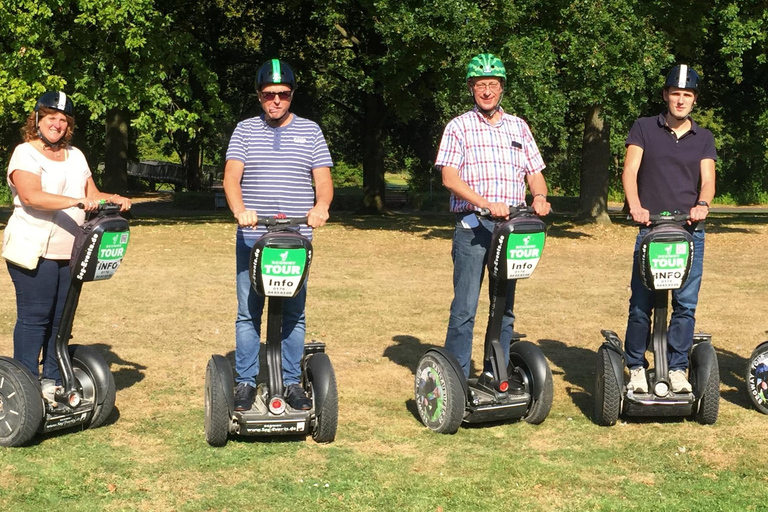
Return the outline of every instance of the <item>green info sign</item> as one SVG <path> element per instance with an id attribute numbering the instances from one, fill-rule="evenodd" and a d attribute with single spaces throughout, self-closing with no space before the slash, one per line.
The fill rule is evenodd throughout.
<path id="1" fill-rule="evenodd" d="M 266 247 L 263 251 L 261 262 L 261 277 L 265 296 L 291 297 L 295 294 L 305 270 L 307 255 L 305 249 L 279 249 Z"/>
<path id="2" fill-rule="evenodd" d="M 668 243 L 653 242 L 648 245 L 648 252 L 651 274 L 653 278 L 654 288 L 658 290 L 671 289 L 677 289 L 681 287 L 683 283 L 690 256 L 690 250 L 688 242 L 684 241 Z"/>
<path id="3" fill-rule="evenodd" d="M 530 277 L 538 264 L 544 245 L 546 236 L 544 232 L 536 233 L 510 233 L 507 244 L 507 279 L 524 279 Z"/>
<path id="4" fill-rule="evenodd" d="M 99 246 L 97 256 L 97 264 L 93 280 L 102 280 L 109 279 L 117 271 L 126 252 L 129 239 L 129 232 L 105 232 L 102 236 Z"/>

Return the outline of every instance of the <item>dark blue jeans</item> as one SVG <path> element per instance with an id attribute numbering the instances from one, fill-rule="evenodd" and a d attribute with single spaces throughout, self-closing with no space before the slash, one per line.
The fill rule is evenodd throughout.
<path id="1" fill-rule="evenodd" d="M 688 368 L 688 354 L 692 346 L 695 326 L 695 315 L 703 270 L 704 249 L 705 235 L 704 231 L 695 231 L 688 225 L 687 228 L 694 238 L 694 255 L 688 279 L 680 289 L 672 291 L 672 312 L 669 322 L 667 334 L 668 360 L 669 370 L 684 370 Z M 650 343 L 651 327 L 651 318 L 654 302 L 654 292 L 645 287 L 641 280 L 637 260 L 641 240 L 648 233 L 648 228 L 642 228 L 637 236 L 635 248 L 631 284 L 632 295 L 630 299 L 628 321 L 625 342 L 625 350 L 628 368 L 649 367 L 645 354 Z"/>
<path id="2" fill-rule="evenodd" d="M 452 254 L 454 265 L 453 283 L 454 287 L 454 297 L 451 304 L 450 317 L 444 347 L 457 358 L 464 372 L 465 376 L 469 377 L 475 319 L 482 282 L 486 271 L 487 256 L 495 223 L 487 219 L 471 215 L 467 220 L 472 224 L 479 221 L 475 227 L 464 227 L 461 221 L 462 215 L 458 215 L 453 239 Z M 509 358 L 509 347 L 515 318 L 513 313 L 516 281 L 508 281 L 508 286 L 500 341 L 506 362 Z"/>
<path id="3" fill-rule="evenodd" d="M 35 377 L 39 376 L 40 355 L 42 349 L 43 378 L 55 379 L 60 384 L 60 374 L 55 355 L 55 339 L 70 282 L 69 260 L 49 260 L 41 258 L 35 271 L 24 269 L 11 263 L 7 263 L 8 270 L 16 291 L 17 319 L 14 330 L 14 358 L 24 364 Z"/>
<path id="4" fill-rule="evenodd" d="M 255 387 L 259 369 L 259 354 L 260 348 L 262 315 L 265 305 L 265 297 L 261 296 L 252 288 L 249 275 L 250 252 L 256 240 L 238 238 L 236 242 L 236 284 L 238 305 L 235 329 L 236 342 L 235 361 L 237 375 L 235 379 L 237 383 L 244 382 Z M 283 299 L 282 320 L 281 332 L 282 336 L 282 357 L 283 381 L 286 386 L 299 383 L 301 379 L 301 362 L 304 352 L 305 330 L 305 306 L 307 287 L 306 281 L 296 297 Z"/>

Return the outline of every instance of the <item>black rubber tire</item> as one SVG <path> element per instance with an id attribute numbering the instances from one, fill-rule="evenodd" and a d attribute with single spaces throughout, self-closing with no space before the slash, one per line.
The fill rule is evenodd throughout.
<path id="1" fill-rule="evenodd" d="M 718 363 L 716 358 L 713 358 L 710 367 L 710 373 L 701 399 L 700 399 L 698 411 L 696 415 L 696 419 L 700 424 L 711 425 L 717 421 L 719 411 L 720 391 L 720 384 Z"/>
<path id="2" fill-rule="evenodd" d="M 422 357 L 418 364 L 415 377 L 414 390 L 418 413 L 423 424 L 434 432 L 444 434 L 453 434 L 457 432 L 462 422 L 466 406 L 466 397 L 459 377 L 448 360 L 437 352 L 429 352 Z"/>
<path id="3" fill-rule="evenodd" d="M 43 406 L 40 387 L 38 382 L 27 368 L 17 361 L 3 356 L 0 360 L 0 446 L 15 447 L 22 446 L 29 442 L 35 435 L 43 418 Z"/>
<path id="4" fill-rule="evenodd" d="M 108 364 L 98 351 L 88 346 L 72 345 L 68 348 L 75 376 L 83 389 L 83 398 L 95 403 L 94 410 L 89 420 L 84 424 L 84 428 L 98 428 L 105 423 L 114 408 L 116 397 L 116 385 Z"/>
<path id="5" fill-rule="evenodd" d="M 315 426 L 312 432 L 312 439 L 318 443 L 330 443 L 335 440 L 338 423 L 338 395 L 335 374 L 331 368 L 328 383 L 328 388 L 320 410 L 316 411 L 316 419 Z M 311 381 L 308 386 L 312 389 Z"/>
<path id="6" fill-rule="evenodd" d="M 746 369 L 745 380 L 747 384 L 747 391 L 751 401 L 757 410 L 764 414 L 768 414 L 768 394 L 764 391 L 756 389 L 758 386 L 756 382 L 756 368 L 764 364 L 768 363 L 768 342 L 764 342 L 755 348 L 749 359 Z M 761 377 L 765 380 L 765 375 L 761 373 Z M 762 396 L 757 394 L 762 392 Z"/>
<path id="7" fill-rule="evenodd" d="M 223 382 L 213 358 L 209 360 L 206 370 L 205 385 L 204 396 L 205 394 L 205 435 L 207 443 L 211 446 L 218 447 L 226 445 L 228 437 L 230 419 L 227 398 Z M 230 387 L 234 385 L 233 382 Z"/>
<path id="8" fill-rule="evenodd" d="M 621 401 L 621 388 L 616 379 L 610 356 L 607 350 L 602 348 L 598 350 L 598 356 L 596 372 L 594 399 L 594 407 L 595 423 L 602 426 L 612 426 L 616 424 L 620 413 Z"/>
<path id="9" fill-rule="evenodd" d="M 521 372 L 526 392 L 530 393 L 532 398 L 532 402 L 526 414 L 523 418 L 527 423 L 537 425 L 544 422 L 551 410 L 553 402 L 553 377 L 547 361 L 544 355 L 536 345 L 530 344 L 531 346 L 536 348 L 536 352 L 528 352 L 533 355 L 540 361 L 529 361 L 524 358 L 522 354 L 510 349 L 510 363 L 508 366 L 508 375 L 512 376 L 516 372 Z M 532 369 L 534 365 L 539 366 L 543 365 L 545 369 L 544 376 L 544 382 L 537 394 L 535 390 L 534 382 L 535 378 Z"/>

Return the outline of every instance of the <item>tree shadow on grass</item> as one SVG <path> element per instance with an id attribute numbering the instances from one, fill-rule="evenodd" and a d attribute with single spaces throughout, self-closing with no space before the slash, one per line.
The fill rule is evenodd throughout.
<path id="1" fill-rule="evenodd" d="M 593 418 L 593 398 L 596 361 L 596 352 L 580 347 L 568 346 L 563 341 L 548 339 L 541 339 L 538 343 L 546 357 L 555 365 L 562 369 L 562 373 L 554 370 L 552 374 L 561 374 L 566 384 L 566 391 L 576 407 L 587 417 Z"/>
<path id="2" fill-rule="evenodd" d="M 748 409 L 752 409 L 752 403 L 749 397 L 745 377 L 748 359 L 740 356 L 733 352 L 719 348 L 716 349 L 721 383 L 731 388 L 735 388 L 720 393 L 722 398 L 735 405 Z"/>
<path id="3" fill-rule="evenodd" d="M 144 373 L 147 367 L 138 363 L 123 359 L 114 352 L 109 344 L 97 343 L 89 346 L 101 353 L 109 366 L 121 366 L 116 371 L 112 371 L 115 380 L 116 390 L 126 389 L 143 380 L 145 376 Z"/>

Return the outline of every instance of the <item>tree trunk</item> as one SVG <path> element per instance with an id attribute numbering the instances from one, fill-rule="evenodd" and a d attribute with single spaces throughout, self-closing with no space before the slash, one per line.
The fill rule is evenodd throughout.
<path id="1" fill-rule="evenodd" d="M 107 112 L 106 123 L 105 167 L 101 185 L 102 191 L 113 193 L 125 193 L 127 189 L 127 169 L 129 142 L 129 127 L 130 115 L 127 110 L 111 109 Z"/>
<path id="2" fill-rule="evenodd" d="M 201 173 L 201 154 L 199 141 L 196 139 L 190 143 L 185 161 L 186 177 L 186 185 L 188 190 L 193 191 L 198 191 L 202 190 Z"/>
<path id="3" fill-rule="evenodd" d="M 580 184 L 580 204 L 576 219 L 601 224 L 611 224 L 607 208 L 608 187 L 610 175 L 609 171 L 610 159 L 609 124 L 602 118 L 602 107 L 598 105 L 593 105 L 588 108 L 585 117 Z"/>
<path id="4" fill-rule="evenodd" d="M 385 170 L 384 166 L 385 148 L 385 138 L 384 127 L 385 107 L 379 96 L 372 94 L 366 94 L 364 100 L 363 144 L 364 148 L 363 161 L 363 213 L 381 213 L 385 211 Z"/>

